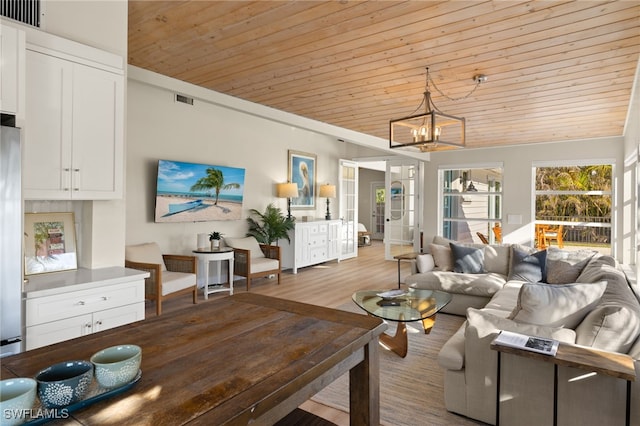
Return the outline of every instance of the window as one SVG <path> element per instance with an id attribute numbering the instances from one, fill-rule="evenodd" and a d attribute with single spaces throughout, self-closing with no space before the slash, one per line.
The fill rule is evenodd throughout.
<path id="1" fill-rule="evenodd" d="M 611 254 L 612 200 L 613 165 L 609 164 L 590 165 L 540 166 L 534 167 L 535 185 L 535 243 L 540 248 L 555 245 L 568 249 L 594 249 L 606 254 Z M 558 234 L 555 239 L 545 239 L 544 230 L 550 228 Z"/>
<path id="2" fill-rule="evenodd" d="M 441 226 L 441 235 L 450 239 L 463 242 L 499 242 L 500 229 L 494 230 L 495 227 L 501 228 L 502 210 L 502 179 L 503 171 L 501 166 L 496 167 L 444 169 L 440 170 Z"/>

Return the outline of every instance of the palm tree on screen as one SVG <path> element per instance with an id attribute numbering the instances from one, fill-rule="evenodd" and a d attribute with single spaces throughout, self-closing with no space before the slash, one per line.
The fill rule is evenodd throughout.
<path id="1" fill-rule="evenodd" d="M 215 200 L 214 205 L 218 204 L 219 195 L 221 190 L 232 189 L 236 189 L 240 188 L 240 183 L 225 183 L 223 173 L 221 170 L 213 168 L 206 168 L 206 176 L 205 176 L 197 180 L 195 184 L 191 186 L 190 191 L 202 191 L 209 192 L 215 191 Z"/>

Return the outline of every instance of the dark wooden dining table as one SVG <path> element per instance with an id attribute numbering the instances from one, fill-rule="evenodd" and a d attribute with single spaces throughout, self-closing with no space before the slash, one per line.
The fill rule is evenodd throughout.
<path id="1" fill-rule="evenodd" d="M 190 306 L 136 323 L 29 351 L 2 359 L 0 373 L 2 378 L 35 376 L 40 369 L 61 361 L 90 358 L 92 354 L 105 347 L 129 343 L 142 346 L 141 379 L 125 392 L 70 413 L 69 419 L 55 423 L 82 425 L 219 425 L 274 424 L 335 379 L 348 372 L 350 392 L 350 421 L 352 425 L 379 425 L 379 371 L 378 338 L 387 326 L 378 318 L 250 293 L 244 293 Z"/>

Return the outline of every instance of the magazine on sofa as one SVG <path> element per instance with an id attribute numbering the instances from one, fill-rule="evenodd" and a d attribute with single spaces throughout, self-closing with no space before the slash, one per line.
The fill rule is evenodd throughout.
<path id="1" fill-rule="evenodd" d="M 507 346 L 539 353 L 548 355 L 555 356 L 557 352 L 559 341 L 552 339 L 526 335 L 502 330 L 493 341 L 493 344 Z"/>

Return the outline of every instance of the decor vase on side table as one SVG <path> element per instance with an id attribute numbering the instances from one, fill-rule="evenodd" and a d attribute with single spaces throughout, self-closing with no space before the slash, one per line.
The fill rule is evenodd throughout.
<path id="1" fill-rule="evenodd" d="M 199 263 L 197 277 L 198 284 L 203 283 L 204 296 L 207 300 L 209 294 L 228 291 L 230 295 L 233 295 L 233 284 L 234 252 L 232 248 L 228 247 L 218 247 L 220 248 L 209 250 L 193 250 L 194 255 L 197 257 Z M 209 265 L 211 261 L 216 261 L 216 273 L 217 279 L 215 283 L 209 284 Z M 221 265 L 224 260 L 228 260 L 228 273 L 226 286 L 221 281 Z"/>

